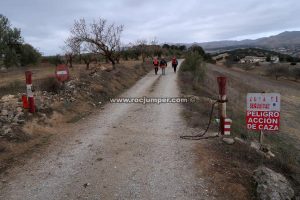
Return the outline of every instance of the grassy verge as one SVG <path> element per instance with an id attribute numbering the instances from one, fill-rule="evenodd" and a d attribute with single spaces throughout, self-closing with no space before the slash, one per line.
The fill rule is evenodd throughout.
<path id="1" fill-rule="evenodd" d="M 285 134 L 270 134 L 265 138 L 265 142 L 271 146 L 271 150 L 275 153 L 276 157 L 272 159 L 267 159 L 256 152 L 247 145 L 236 144 L 231 146 L 224 145 L 217 140 L 209 140 L 206 145 L 212 152 L 221 164 L 221 167 L 215 166 L 212 168 L 222 168 L 223 171 L 229 171 L 230 173 L 221 175 L 219 182 L 226 181 L 234 182 L 242 185 L 247 190 L 248 198 L 253 198 L 253 185 L 251 177 L 253 170 L 260 165 L 265 165 L 285 175 L 290 181 L 294 187 L 296 194 L 300 193 L 299 160 L 299 153 L 295 147 L 290 143 L 291 139 Z M 185 108 L 183 114 L 190 126 L 203 128 L 206 126 L 211 105 L 211 102 L 204 100 L 209 98 L 216 99 L 218 92 L 216 77 L 223 74 L 211 70 L 207 67 L 204 67 L 205 63 L 198 64 L 192 60 L 197 58 L 200 63 L 201 59 L 194 57 L 191 58 L 187 57 L 181 68 L 179 75 L 179 83 L 181 90 L 184 95 L 193 95 L 198 97 L 202 100 L 195 104 L 184 104 Z M 242 82 L 241 79 L 234 79 L 229 77 L 227 90 L 230 97 L 227 108 L 228 116 L 233 120 L 232 131 L 232 135 L 240 137 L 249 142 L 258 139 L 258 133 L 247 131 L 245 127 L 245 98 L 247 93 L 257 91 L 257 89 Z M 202 67 L 200 79 L 197 78 L 196 69 Z M 209 131 L 217 131 L 218 128 L 215 123 Z M 215 112 L 214 117 L 215 119 L 219 113 Z M 239 178 L 243 174 L 243 179 Z M 194 67 L 190 66 L 193 62 Z M 201 80 L 196 82 L 194 80 Z M 210 174 L 214 177 L 216 175 Z M 219 184 L 215 182 L 214 184 Z"/>

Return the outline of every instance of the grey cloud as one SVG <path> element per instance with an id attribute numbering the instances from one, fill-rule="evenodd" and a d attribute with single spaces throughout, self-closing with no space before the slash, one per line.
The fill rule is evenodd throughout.
<path id="1" fill-rule="evenodd" d="M 300 30 L 300 23 L 298 20 L 300 16 L 299 10 L 300 4 L 299 0 L 271 0 L 267 1 L 255 0 L 247 0 L 243 1 L 237 0 L 213 0 L 209 1 L 205 0 L 150 0 L 146 1 L 138 0 L 91 0 L 87 1 L 77 0 L 25 0 L 2 0 L 0 4 L 0 12 L 8 17 L 14 25 L 21 28 L 25 41 L 31 43 L 42 51 L 45 55 L 59 53 L 62 46 L 75 19 L 84 18 L 91 20 L 100 17 L 108 19 L 109 21 L 125 25 L 125 29 L 122 40 L 125 44 L 140 38 L 152 38 L 156 36 L 160 42 L 200 42 L 225 39 L 249 37 L 262 36 L 284 30 Z"/>

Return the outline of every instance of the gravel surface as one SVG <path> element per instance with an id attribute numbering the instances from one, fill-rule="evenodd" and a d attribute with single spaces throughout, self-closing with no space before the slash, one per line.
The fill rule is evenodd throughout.
<path id="1" fill-rule="evenodd" d="M 13 199 L 27 200 L 68 199 L 179 199 L 214 199 L 208 195 L 208 184 L 203 178 L 201 168 L 197 163 L 198 157 L 194 150 L 198 142 L 180 140 L 179 136 L 183 134 L 191 134 L 195 131 L 187 127 L 180 114 L 181 110 L 181 104 L 115 104 L 109 103 L 100 111 L 76 123 L 57 130 L 63 134 L 68 135 L 62 140 L 51 144 L 47 153 L 34 156 L 23 166 L 16 166 L 0 177 L 0 199 L 8 200 Z M 165 76 L 157 75 L 151 72 L 139 81 L 130 89 L 120 96 L 127 97 L 176 97 L 180 95 L 177 85 L 177 77 L 169 63 Z"/>

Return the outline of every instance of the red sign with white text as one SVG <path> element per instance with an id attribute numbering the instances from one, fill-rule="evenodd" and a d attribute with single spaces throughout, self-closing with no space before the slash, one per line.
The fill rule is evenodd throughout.
<path id="1" fill-rule="evenodd" d="M 248 93 L 247 96 L 247 108 L 246 119 L 247 129 L 254 130 L 255 130 L 278 131 L 280 126 L 280 94 L 276 93 Z"/>

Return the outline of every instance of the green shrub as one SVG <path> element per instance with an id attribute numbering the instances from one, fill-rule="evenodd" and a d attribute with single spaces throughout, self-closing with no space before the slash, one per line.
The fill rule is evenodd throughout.
<path id="1" fill-rule="evenodd" d="M 182 65 L 180 69 L 184 72 L 188 72 L 192 73 L 193 77 L 193 82 L 194 86 L 197 86 L 199 82 L 203 81 L 206 73 L 206 67 L 202 57 L 198 52 L 189 52 L 186 56 L 185 60 Z"/>
<path id="2" fill-rule="evenodd" d="M 21 66 L 26 66 L 30 64 L 37 64 L 39 61 L 41 57 L 41 53 L 39 52 L 33 47 L 29 44 L 24 44 L 21 49 L 20 60 Z"/>

